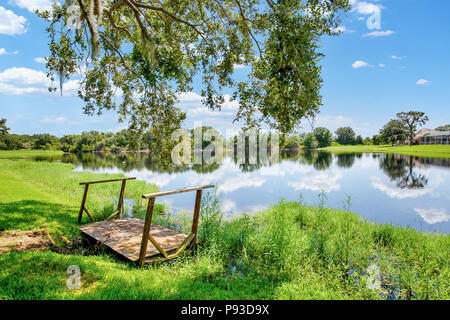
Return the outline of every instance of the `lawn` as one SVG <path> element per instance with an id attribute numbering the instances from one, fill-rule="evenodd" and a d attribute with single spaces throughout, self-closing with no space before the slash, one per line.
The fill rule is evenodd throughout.
<path id="1" fill-rule="evenodd" d="M 450 145 L 425 145 L 403 146 L 379 145 L 342 145 L 340 146 L 334 146 L 318 149 L 335 153 L 340 152 L 355 152 L 394 153 L 403 154 L 422 157 L 439 158 L 450 158 Z"/>
<path id="2" fill-rule="evenodd" d="M 10 151 L 0 150 L 0 159 L 24 159 L 29 158 L 44 157 L 62 156 L 65 153 L 63 151 L 53 150 L 12 150 Z"/>
<path id="3" fill-rule="evenodd" d="M 55 242 L 56 246 L 43 251 L 8 252 L 0 255 L 0 299 L 384 299 L 390 297 L 405 299 L 450 299 L 450 235 L 422 233 L 409 229 L 371 223 L 352 213 L 349 201 L 344 211 L 326 208 L 326 195 L 321 195 L 316 206 L 309 206 L 302 201 L 288 202 L 283 201 L 266 210 L 229 219 L 223 219 L 215 195 L 205 195 L 201 211 L 199 246 L 195 254 L 187 255 L 171 262 L 140 269 L 133 265 L 122 261 L 105 249 L 90 245 L 80 236 L 76 222 L 82 191 L 79 181 L 121 177 L 118 175 L 101 175 L 85 172 L 73 172 L 74 165 L 57 162 L 34 162 L 26 160 L 0 160 L 0 228 L 5 234 L 14 230 L 46 230 Z M 97 218 L 110 212 L 120 189 L 120 184 L 92 185 L 87 206 Z M 145 205 L 139 198 L 141 194 L 155 191 L 156 187 L 140 181 L 130 181 L 125 196 L 136 200 L 136 215 L 141 216 Z M 67 290 L 67 267 L 78 265 L 82 273 L 80 290 Z M 177 218 L 165 213 L 164 207 L 159 206 L 157 220 L 162 224 L 178 224 L 182 230 L 188 227 L 185 217 Z M 371 286 L 370 270 L 380 270 L 381 288 Z"/>

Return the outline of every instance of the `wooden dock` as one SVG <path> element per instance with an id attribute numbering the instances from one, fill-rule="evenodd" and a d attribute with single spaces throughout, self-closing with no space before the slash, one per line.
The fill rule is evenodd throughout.
<path id="1" fill-rule="evenodd" d="M 177 257 L 189 246 L 194 246 L 196 243 L 202 192 L 205 189 L 215 187 L 211 185 L 174 190 L 142 195 L 142 199 L 148 199 L 148 205 L 145 220 L 134 218 L 120 218 L 122 208 L 126 182 L 136 178 L 125 178 L 123 179 L 117 179 L 87 182 L 79 183 L 85 186 L 84 192 L 79 213 L 78 222 L 81 223 L 83 213 L 86 213 L 92 223 L 80 225 L 80 231 L 85 235 L 100 242 L 125 258 L 130 261 L 136 262 L 139 266 L 143 266 L 147 262 L 153 262 L 166 261 Z M 193 219 L 191 233 L 188 235 L 176 231 L 152 224 L 152 219 L 155 201 L 157 197 L 177 194 L 192 191 L 196 191 Z M 90 185 L 101 183 L 114 182 L 119 182 L 123 182 L 120 191 L 118 208 L 105 221 L 96 221 L 86 207 L 86 201 Z"/>
<path id="2" fill-rule="evenodd" d="M 80 231 L 84 234 L 100 242 L 130 261 L 137 262 L 139 259 L 142 237 L 144 230 L 144 221 L 136 218 L 121 219 L 106 221 L 101 221 L 80 226 Z M 150 234 L 165 251 L 170 254 L 179 247 L 186 239 L 188 235 L 174 231 L 170 229 L 164 228 L 158 225 L 151 225 Z M 152 243 L 149 243 L 145 256 L 145 260 L 149 261 L 154 257 L 161 253 Z"/>

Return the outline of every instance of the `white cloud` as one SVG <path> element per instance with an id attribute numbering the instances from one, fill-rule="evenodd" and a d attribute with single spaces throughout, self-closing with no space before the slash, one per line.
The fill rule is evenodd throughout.
<path id="1" fill-rule="evenodd" d="M 50 118 L 48 117 L 42 120 L 41 121 L 41 122 L 46 123 L 59 123 L 68 121 L 68 119 L 62 116 L 58 116 L 60 117 Z"/>
<path id="2" fill-rule="evenodd" d="M 224 95 L 225 101 L 221 110 L 211 110 L 206 107 L 202 105 L 202 96 L 194 92 L 188 92 L 186 93 L 182 93 L 178 95 L 179 103 L 180 107 L 189 115 L 202 115 L 202 117 L 210 117 L 233 116 L 239 108 L 239 101 L 231 101 L 231 95 Z"/>
<path id="3" fill-rule="evenodd" d="M 393 56 L 392 54 L 391 59 L 398 60 L 403 60 L 405 57 L 398 56 L 394 55 Z"/>
<path id="4" fill-rule="evenodd" d="M 180 103 L 201 103 L 201 99 L 202 99 L 201 95 L 198 94 L 194 92 L 183 92 L 178 95 L 178 99 L 180 100 Z"/>
<path id="5" fill-rule="evenodd" d="M 287 177 L 297 175 L 301 176 L 310 173 L 314 171 L 313 166 L 299 166 L 298 163 L 293 162 L 289 161 L 283 161 L 280 163 L 274 164 L 270 166 L 264 166 L 259 169 L 259 173 L 261 176 L 278 177 Z"/>
<path id="6" fill-rule="evenodd" d="M 420 79 L 415 83 L 418 85 L 427 85 L 431 84 L 431 81 L 430 80 L 422 79 L 424 78 Z"/>
<path id="7" fill-rule="evenodd" d="M 428 194 L 436 194 L 435 190 L 446 180 L 441 174 L 432 177 L 431 182 L 423 188 L 415 189 L 402 189 L 397 186 L 392 182 L 387 182 L 383 181 L 380 177 L 371 177 L 371 183 L 372 187 L 381 191 L 391 198 L 400 200 L 405 199 L 412 199 L 421 197 Z"/>
<path id="8" fill-rule="evenodd" d="M 170 182 L 178 177 L 178 174 L 162 173 L 154 172 L 144 169 L 145 170 L 133 169 L 132 170 L 126 171 L 126 175 L 135 177 L 140 180 L 155 184 L 160 188 L 163 188 L 170 184 Z M 116 167 L 114 168 L 107 168 L 87 169 L 80 166 L 73 170 L 79 172 L 83 171 L 87 171 L 96 173 L 100 173 L 115 174 L 124 173 L 124 171 Z"/>
<path id="9" fill-rule="evenodd" d="M 343 33 L 347 31 L 347 28 L 344 26 L 339 26 L 335 28 L 333 28 L 331 29 L 332 33 L 339 34 L 339 33 Z"/>
<path id="10" fill-rule="evenodd" d="M 368 67 L 369 65 L 368 63 L 364 61 L 358 60 L 359 61 L 355 61 L 352 65 L 352 68 L 356 68 L 355 69 L 359 68 Z"/>
<path id="11" fill-rule="evenodd" d="M 25 33 L 27 30 L 25 25 L 27 20 L 24 17 L 16 15 L 15 13 L 0 6 L 0 34 L 13 35 L 19 35 Z"/>
<path id="12" fill-rule="evenodd" d="M 432 208 L 428 209 L 417 208 L 413 209 L 429 224 L 433 224 L 441 222 L 445 222 L 450 220 L 450 214 L 446 212 L 446 209 L 440 209 Z"/>
<path id="13" fill-rule="evenodd" d="M 342 177 L 342 173 L 338 171 L 330 171 L 328 172 L 324 171 L 320 171 L 305 176 L 300 180 L 296 182 L 288 182 L 287 184 L 292 187 L 295 191 L 308 190 L 316 192 L 320 192 L 324 191 L 328 193 L 332 191 L 336 191 L 340 190 L 341 186 L 338 182 Z"/>
<path id="14" fill-rule="evenodd" d="M 247 67 L 247 65 L 243 64 L 235 64 L 234 67 L 234 69 L 242 69 Z"/>
<path id="15" fill-rule="evenodd" d="M 213 184 L 217 186 L 218 193 L 223 194 L 231 193 L 244 188 L 254 188 L 261 187 L 266 181 L 266 179 L 258 175 L 258 172 L 242 172 L 238 166 L 229 158 L 225 158 L 219 168 L 213 172 L 199 175 L 189 175 L 187 182 L 188 185 L 194 185 Z"/>
<path id="16" fill-rule="evenodd" d="M 352 119 L 339 115 L 338 116 L 328 115 L 318 115 L 316 119 L 316 123 L 315 127 L 325 127 L 329 129 L 329 130 L 333 132 L 338 128 L 340 127 L 351 126 L 353 122 Z"/>
<path id="17" fill-rule="evenodd" d="M 66 82 L 65 82 L 63 86 L 63 95 L 71 95 L 77 93 L 80 86 L 81 80 L 70 80 Z"/>
<path id="18" fill-rule="evenodd" d="M 391 198 L 396 199 L 403 200 L 401 199 L 416 198 L 426 195 L 429 191 L 426 189 L 399 189 L 398 187 L 392 186 L 389 185 L 383 182 L 379 179 L 376 179 L 372 178 L 372 186 L 376 189 L 380 190 Z"/>
<path id="19" fill-rule="evenodd" d="M 233 120 L 239 107 L 239 101 L 231 101 L 231 95 L 224 95 L 225 101 L 221 110 L 210 110 L 202 105 L 202 96 L 194 92 L 186 92 L 178 95 L 179 102 L 177 105 L 183 111 L 187 113 L 187 118 L 184 124 L 188 127 L 198 126 L 194 122 L 200 122 L 204 125 L 213 127 L 224 134 L 229 130 L 238 130 L 242 127 L 242 122 L 238 121 L 233 124 Z"/>
<path id="20" fill-rule="evenodd" d="M 51 82 L 44 72 L 32 69 L 21 67 L 13 67 L 0 72 L 0 93 L 8 95 L 19 95 L 34 94 L 38 93 L 45 94 L 49 93 L 48 89 L 51 84 Z M 69 80 L 64 84 L 63 95 L 69 95 L 74 94 L 78 88 L 79 80 Z"/>
<path id="21" fill-rule="evenodd" d="M 47 91 L 48 85 L 48 80 L 45 74 L 41 71 L 25 68 L 17 68 L 16 67 L 7 69 L 0 73 L 0 93 L 11 95 L 20 95 L 32 93 L 43 92 Z"/>
<path id="22" fill-rule="evenodd" d="M 229 193 L 237 190 L 242 188 L 261 187 L 267 180 L 260 177 L 253 177 L 249 174 L 241 174 L 243 175 L 227 178 L 217 184 L 218 188 L 217 189 L 219 193 Z"/>
<path id="23" fill-rule="evenodd" d="M 46 0 L 9 0 L 9 3 L 12 4 L 16 5 L 21 8 L 26 9 L 32 12 L 37 9 L 41 11 L 47 10 L 51 10 L 52 6 L 53 3 L 58 1 Z"/>
<path id="24" fill-rule="evenodd" d="M 388 36 L 394 34 L 395 32 L 391 30 L 387 30 L 385 31 L 376 31 L 364 34 L 363 37 L 377 37 Z"/>
<path id="25" fill-rule="evenodd" d="M 34 61 L 41 64 L 45 64 L 46 62 L 45 58 L 41 57 L 37 57 L 39 58 L 35 58 Z"/>
<path id="26" fill-rule="evenodd" d="M 220 202 L 220 204 L 221 208 L 223 212 L 228 213 L 236 211 L 237 206 L 235 201 L 228 199 L 226 199 Z"/>
<path id="27" fill-rule="evenodd" d="M 377 13 L 379 13 L 383 7 L 382 5 L 379 5 L 367 2 L 361 1 L 363 2 L 355 1 L 351 1 L 352 6 L 352 10 L 358 12 L 359 14 L 366 15 L 371 15 Z"/>
<path id="28" fill-rule="evenodd" d="M 47 78 L 44 72 L 26 68 L 19 68 L 13 67 L 4 71 L 0 73 L 0 82 L 19 82 L 24 84 L 28 84 L 45 83 Z"/>
<path id="29" fill-rule="evenodd" d="M 380 63 L 378 66 L 381 68 L 385 68 L 387 66 L 384 64 Z"/>
<path id="30" fill-rule="evenodd" d="M 20 52 L 16 51 L 12 52 L 12 53 L 7 51 L 5 48 L 0 48 L 0 55 L 7 55 L 11 54 L 16 55 Z"/>
<path id="31" fill-rule="evenodd" d="M 208 117 L 215 116 L 230 116 L 234 115 L 234 113 L 230 112 L 215 110 L 211 110 L 206 107 L 202 106 L 201 106 L 191 109 L 188 110 L 188 115 L 197 115 L 210 116 Z"/>

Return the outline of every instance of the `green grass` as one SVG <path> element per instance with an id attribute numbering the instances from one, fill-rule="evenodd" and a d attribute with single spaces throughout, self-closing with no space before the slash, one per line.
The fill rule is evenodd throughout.
<path id="1" fill-rule="evenodd" d="M 340 145 L 338 146 L 334 146 L 318 149 L 335 153 L 344 152 L 356 152 L 393 153 L 410 155 L 422 157 L 439 158 L 450 158 L 450 145 L 423 145 L 405 146 L 375 145 Z"/>
<path id="2" fill-rule="evenodd" d="M 450 299 L 450 235 L 422 233 L 410 229 L 370 223 L 351 213 L 350 202 L 345 205 L 346 211 L 326 208 L 326 195 L 322 194 L 318 206 L 309 206 L 301 201 L 288 203 L 284 201 L 266 210 L 230 219 L 223 219 L 216 197 L 207 193 L 202 204 L 198 249 L 194 255 L 187 255 L 171 262 L 139 269 L 105 250 L 68 252 L 64 254 L 51 251 L 11 252 L 0 256 L 0 299 L 383 299 L 387 296 L 367 286 L 367 269 L 375 263 L 381 270 L 385 293 L 389 292 L 401 299 Z M 74 172 L 71 164 L 41 162 L 0 160 L 0 230 L 23 230 L 46 229 L 56 238 L 61 236 L 80 244 L 80 237 L 76 222 L 82 191 L 78 181 L 118 177 L 84 172 Z M 88 200 L 88 206 L 96 217 L 111 209 L 121 184 L 93 185 Z M 77 264 L 82 270 L 81 290 L 66 289 L 67 267 Z M 138 200 L 140 194 L 155 191 L 155 187 L 139 181 L 130 181 L 126 196 Z M 186 219 L 161 214 L 156 218 L 163 224 L 177 224 L 182 231 L 189 227 Z M 141 216 L 145 204 L 137 202 L 136 211 Z"/>
<path id="3" fill-rule="evenodd" d="M 62 151 L 58 151 L 36 150 L 0 150 L 0 159 L 23 159 L 27 158 L 44 157 L 62 156 L 65 153 Z"/>

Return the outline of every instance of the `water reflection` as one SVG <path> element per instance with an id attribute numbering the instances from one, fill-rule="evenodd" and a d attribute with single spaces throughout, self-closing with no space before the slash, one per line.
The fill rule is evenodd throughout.
<path id="1" fill-rule="evenodd" d="M 391 180 L 395 182 L 398 187 L 402 189 L 420 189 L 425 187 L 428 182 L 426 176 L 417 170 L 415 160 L 413 156 L 409 156 L 392 154 L 387 154 L 382 158 L 380 160 L 380 167 L 387 176 L 391 178 Z"/>
<path id="2" fill-rule="evenodd" d="M 337 165 L 341 168 L 350 168 L 354 165 L 356 156 L 356 154 L 338 154 L 337 157 Z"/>
<path id="3" fill-rule="evenodd" d="M 279 161 L 273 162 L 240 163 L 240 159 L 225 157 L 220 164 L 185 165 L 179 166 L 163 164 L 146 154 L 97 154 L 93 153 L 64 155 L 61 161 L 75 164 L 78 170 L 85 170 L 107 173 L 122 173 L 156 184 L 164 190 L 203 184 L 216 184 L 221 200 L 222 209 L 229 215 L 248 213 L 265 208 L 277 202 L 282 198 L 293 201 L 302 193 L 309 204 L 317 203 L 317 194 L 323 190 L 329 193 L 329 207 L 341 208 L 346 193 L 352 196 L 354 205 L 353 210 L 370 220 L 414 227 L 423 230 L 436 230 L 450 233 L 450 215 L 447 208 L 450 208 L 450 197 L 448 193 L 450 186 L 450 159 L 433 159 L 391 154 L 365 154 L 361 153 L 335 154 L 324 152 L 301 152 L 291 151 L 283 153 Z M 163 200 L 175 208 L 191 210 L 192 199 L 177 197 Z"/>

